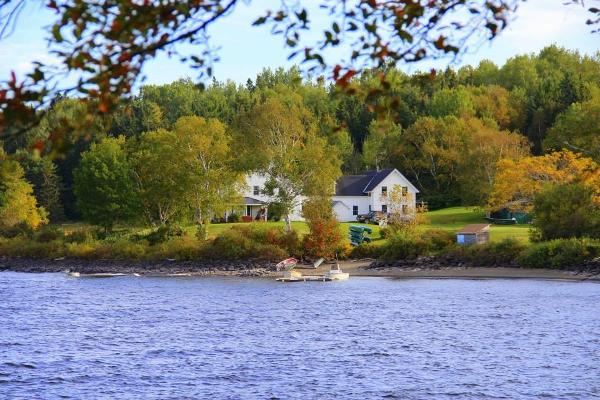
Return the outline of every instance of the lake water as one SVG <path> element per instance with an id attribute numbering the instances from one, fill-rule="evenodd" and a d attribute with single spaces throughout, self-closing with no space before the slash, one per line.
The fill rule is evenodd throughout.
<path id="1" fill-rule="evenodd" d="M 587 399 L 600 397 L 600 284 L 521 280 L 395 280 L 379 278 L 352 278 L 347 282 L 282 284 L 266 279 L 209 278 L 73 278 L 60 274 L 27 274 L 0 272 L 0 399 L 250 399 L 254 398 L 349 399 L 446 399 Z"/>

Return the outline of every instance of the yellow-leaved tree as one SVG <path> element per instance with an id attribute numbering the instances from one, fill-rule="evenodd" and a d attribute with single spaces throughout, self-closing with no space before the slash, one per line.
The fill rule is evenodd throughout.
<path id="1" fill-rule="evenodd" d="M 34 229 L 35 229 L 47 222 L 47 214 L 45 210 L 37 205 L 37 201 L 33 194 L 33 188 L 31 184 L 24 179 L 24 171 L 18 162 L 7 158 L 2 148 L 0 146 L 0 227 L 11 227 L 23 223 Z"/>
<path id="2" fill-rule="evenodd" d="M 590 188 L 596 193 L 600 193 L 600 166 L 591 159 L 567 150 L 563 150 L 538 157 L 525 157 L 518 160 L 506 159 L 499 161 L 497 174 L 494 181 L 494 185 L 488 201 L 488 209 L 495 210 L 506 208 L 528 212 L 532 210 L 534 197 L 549 186 L 578 182 Z M 595 197 L 600 203 L 600 196 Z"/>

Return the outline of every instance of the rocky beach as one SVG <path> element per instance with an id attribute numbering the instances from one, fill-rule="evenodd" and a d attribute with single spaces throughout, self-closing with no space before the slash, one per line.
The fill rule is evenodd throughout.
<path id="1" fill-rule="evenodd" d="M 181 261 L 170 260 L 148 261 L 106 260 L 88 260 L 63 258 L 54 259 L 17 258 L 4 257 L 0 259 L 0 271 L 9 271 L 33 273 L 75 272 L 84 275 L 134 274 L 152 276 L 156 275 L 167 276 L 187 275 L 194 276 L 277 277 L 278 273 L 275 268 L 276 263 L 263 260 L 221 260 Z M 521 268 L 515 264 L 489 266 L 483 267 L 468 263 L 431 257 L 420 257 L 413 260 L 382 261 L 378 260 L 362 260 L 340 261 L 340 267 L 352 276 L 362 276 L 404 278 L 466 278 L 477 279 L 510 278 L 585 280 L 600 281 L 600 260 L 596 259 L 565 270 Z M 330 268 L 331 264 L 326 263 L 317 269 L 312 268 L 307 264 L 299 264 L 296 269 L 306 274 L 322 274 Z"/>

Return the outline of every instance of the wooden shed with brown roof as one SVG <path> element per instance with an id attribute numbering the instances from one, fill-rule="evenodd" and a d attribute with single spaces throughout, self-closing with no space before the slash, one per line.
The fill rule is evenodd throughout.
<path id="1" fill-rule="evenodd" d="M 489 242 L 489 234 L 490 224 L 471 224 L 462 228 L 457 234 L 457 243 L 462 245 L 475 244 L 483 244 Z"/>

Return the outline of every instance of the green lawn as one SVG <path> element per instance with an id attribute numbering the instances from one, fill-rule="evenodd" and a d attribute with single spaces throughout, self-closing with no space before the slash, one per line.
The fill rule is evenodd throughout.
<path id="1" fill-rule="evenodd" d="M 442 229 L 451 231 L 455 231 L 468 224 L 486 223 L 485 216 L 485 211 L 479 208 L 465 207 L 454 207 L 428 212 L 426 215 L 428 222 L 423 225 L 423 229 Z M 529 225 L 492 225 L 490 231 L 490 239 L 493 243 L 508 238 L 513 238 L 524 243 L 529 242 Z"/>
<path id="2" fill-rule="evenodd" d="M 420 228 L 424 230 L 431 229 L 441 229 L 451 231 L 456 231 L 468 224 L 486 223 L 485 217 L 485 213 L 481 208 L 465 207 L 454 207 L 428 212 L 426 215 L 427 222 Z M 502 226 L 492 225 L 490 233 L 490 239 L 494 242 L 500 241 L 506 238 L 513 238 L 525 243 L 529 242 L 529 225 L 514 225 Z M 244 223 L 228 223 L 224 224 L 214 224 L 210 226 L 209 232 L 209 236 L 214 237 L 219 233 L 235 225 L 243 225 Z M 292 222 L 293 228 L 302 236 L 308 232 L 308 228 L 305 222 Z M 373 229 L 373 233 L 371 236 L 375 242 L 383 243 L 385 241 L 379 237 L 379 225 L 367 225 Z M 364 225 L 357 222 L 346 222 L 340 224 L 340 228 L 344 235 L 348 234 L 349 225 Z M 283 220 L 278 222 L 261 222 L 260 224 L 269 226 L 280 227 L 284 226 Z"/>
<path id="3" fill-rule="evenodd" d="M 454 207 L 428 212 L 426 215 L 427 222 L 420 227 L 424 230 L 431 229 L 441 229 L 451 231 L 456 231 L 467 224 L 482 223 L 487 221 L 484 219 L 485 213 L 481 208 L 465 207 Z M 500 241 L 506 238 L 513 238 L 526 243 L 529 241 L 529 225 L 520 225 L 498 226 L 492 225 L 490 233 L 490 238 L 492 242 Z M 233 223 L 211 224 L 209 227 L 209 237 L 214 237 L 225 230 L 237 225 L 246 225 L 249 223 L 243 223 Z M 292 222 L 293 229 L 301 236 L 305 235 L 308 231 L 308 227 L 306 223 L 302 222 Z M 62 224 L 64 231 L 71 231 L 83 228 L 88 226 L 82 223 Z M 376 243 L 381 244 L 385 241 L 380 238 L 378 225 L 368 225 L 373 231 L 372 237 Z M 151 230 L 148 228 L 134 228 L 133 227 L 117 227 L 116 230 L 124 229 L 131 233 L 146 233 Z M 340 223 L 340 229 L 346 237 L 350 225 L 361 225 L 357 222 Z M 274 222 L 264 222 L 254 223 L 262 226 L 283 227 L 284 221 Z M 195 233 L 196 226 L 190 226 L 186 228 L 191 234 Z"/>

